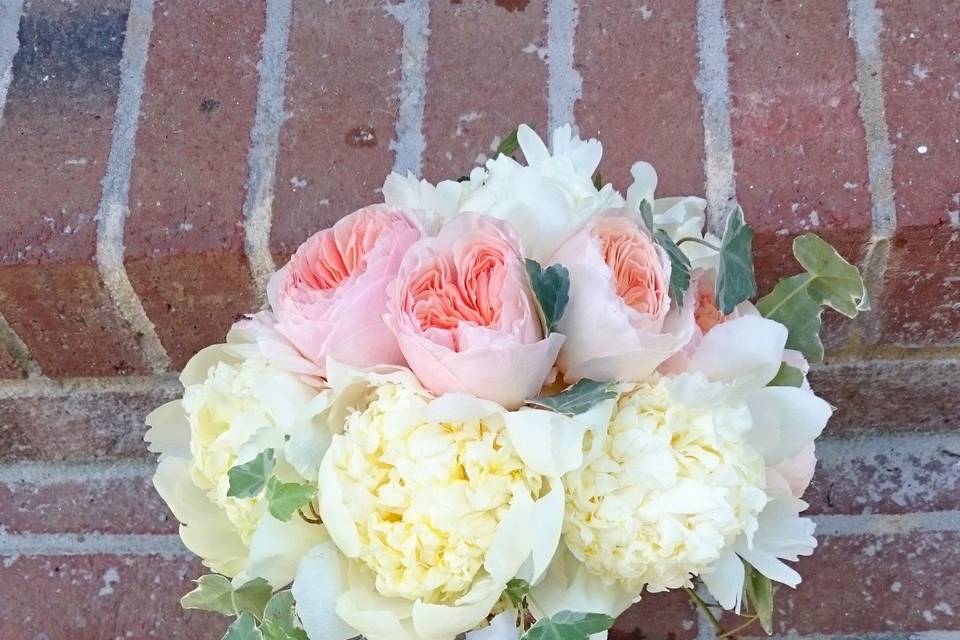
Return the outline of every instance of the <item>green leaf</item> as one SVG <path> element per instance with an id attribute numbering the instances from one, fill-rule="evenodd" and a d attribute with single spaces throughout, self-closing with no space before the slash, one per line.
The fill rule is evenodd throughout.
<path id="1" fill-rule="evenodd" d="M 562 317 L 569 299 L 569 272 L 563 265 L 555 264 L 543 269 L 540 264 L 528 258 L 525 263 L 532 290 L 537 300 L 546 335 L 553 332 L 557 324 Z"/>
<path id="2" fill-rule="evenodd" d="M 592 177 L 592 181 L 594 186 L 598 191 L 602 189 L 603 183 L 602 175 L 598 169 Z"/>
<path id="3" fill-rule="evenodd" d="M 522 636 L 522 640 L 586 640 L 590 635 L 610 629 L 615 619 L 605 614 L 576 612 L 563 610 L 548 618 L 542 618 Z"/>
<path id="4" fill-rule="evenodd" d="M 276 593 L 270 600 L 265 609 L 261 626 L 261 630 L 264 636 L 264 640 L 309 640 L 305 631 L 298 627 L 295 609 L 295 604 L 291 591 L 286 590 Z"/>
<path id="5" fill-rule="evenodd" d="M 266 498 L 268 502 L 268 511 L 275 518 L 283 522 L 288 522 L 295 512 L 307 504 L 317 493 L 317 488 L 305 483 L 289 483 L 281 482 L 274 476 L 269 479 L 266 486 Z"/>
<path id="6" fill-rule="evenodd" d="M 810 274 L 801 274 L 781 280 L 772 291 L 758 301 L 757 308 L 763 316 L 783 324 L 788 330 L 787 347 L 801 352 L 809 361 L 818 362 L 822 360 L 824 351 L 820 336 L 822 306 L 809 295 Z"/>
<path id="7" fill-rule="evenodd" d="M 274 452 L 272 448 L 259 453 L 254 459 L 246 463 L 235 466 L 228 470 L 229 487 L 227 497 L 249 498 L 258 495 L 264 488 L 269 477 L 271 476 L 276 463 Z"/>
<path id="8" fill-rule="evenodd" d="M 559 394 L 552 396 L 542 396 L 529 400 L 528 403 L 571 416 L 582 414 L 597 404 L 605 400 L 616 397 L 616 392 L 610 389 L 610 384 L 586 379 L 582 379 Z"/>
<path id="9" fill-rule="evenodd" d="M 264 614 L 264 609 L 271 597 L 273 589 L 265 579 L 257 577 L 247 582 L 237 589 L 233 590 L 233 604 L 237 613 L 247 612 L 253 615 L 258 619 L 262 618 Z"/>
<path id="10" fill-rule="evenodd" d="M 782 363 L 776 375 L 768 384 L 768 386 L 778 386 L 801 387 L 804 379 L 804 375 L 802 371 L 785 363 Z"/>
<path id="11" fill-rule="evenodd" d="M 654 235 L 654 239 L 667 253 L 671 262 L 671 274 L 669 286 L 671 295 L 678 308 L 682 307 L 684 295 L 690 284 L 690 269 L 691 265 L 687 257 L 664 230 L 658 229 Z"/>
<path id="12" fill-rule="evenodd" d="M 640 201 L 639 208 L 640 214 L 645 226 L 651 234 L 654 234 L 653 210 L 650 202 L 644 199 Z"/>
<path id="13" fill-rule="evenodd" d="M 748 564 L 745 564 L 746 574 L 745 591 L 746 597 L 764 630 L 768 635 L 772 634 L 773 601 L 774 591 L 772 581 Z"/>
<path id="14" fill-rule="evenodd" d="M 257 627 L 256 620 L 252 615 L 244 612 L 231 624 L 222 640 L 263 640 L 263 636 L 261 632 Z"/>
<path id="15" fill-rule="evenodd" d="M 184 609 L 195 609 L 208 611 L 233 616 L 237 613 L 233 603 L 233 589 L 230 580 L 220 574 L 210 574 L 202 576 L 193 582 L 199 586 L 182 597 L 180 601 L 181 605 Z"/>
<path id="16" fill-rule="evenodd" d="M 754 234 L 750 226 L 745 223 L 742 209 L 738 206 L 728 215 L 721 243 L 720 259 L 715 291 L 718 309 L 725 315 L 731 313 L 738 304 L 755 296 L 757 292 L 751 249 L 752 239 Z"/>
<path id="17" fill-rule="evenodd" d="M 515 128 L 502 140 L 498 146 L 496 151 L 498 155 L 501 154 L 509 156 L 513 155 L 519 147 L 518 137 L 518 128 Z"/>
<path id="18" fill-rule="evenodd" d="M 849 318 L 855 317 L 860 311 L 869 309 L 864 284 L 858 269 L 845 260 L 830 244 L 813 234 L 806 234 L 796 238 L 793 243 L 793 251 L 797 260 L 811 276 L 809 283 L 809 295 L 820 304 L 828 306 Z"/>
<path id="19" fill-rule="evenodd" d="M 530 585 L 526 580 L 515 578 L 509 581 L 506 586 L 505 592 L 513 607 L 519 610 L 521 609 L 521 604 L 528 594 L 530 590 Z"/>

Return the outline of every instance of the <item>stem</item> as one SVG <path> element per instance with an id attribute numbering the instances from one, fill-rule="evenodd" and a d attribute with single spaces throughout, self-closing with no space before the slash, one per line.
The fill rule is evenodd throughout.
<path id="1" fill-rule="evenodd" d="M 718 636 L 718 638 L 729 638 L 733 639 L 737 633 L 739 633 L 750 627 L 752 625 L 758 620 L 758 616 L 753 615 L 744 623 L 738 626 L 732 630 L 724 633 L 723 635 Z"/>
<path id="2" fill-rule="evenodd" d="M 700 244 L 720 253 L 721 249 L 713 244 L 701 239 L 693 237 L 686 237 L 677 241 L 676 243 L 679 247 L 679 245 L 685 242 L 694 242 Z"/>
<path id="3" fill-rule="evenodd" d="M 688 588 L 684 588 L 684 590 L 695 605 L 710 621 L 719 639 L 720 638 L 725 637 L 726 633 L 723 629 L 722 625 L 714 615 L 705 601 L 692 589 Z"/>
<path id="4" fill-rule="evenodd" d="M 306 522 L 310 524 L 318 525 L 322 524 L 322 521 L 313 509 L 311 503 L 311 511 L 313 511 L 316 518 L 312 518 L 308 516 L 304 513 L 302 509 L 298 509 L 297 511 L 300 517 Z"/>

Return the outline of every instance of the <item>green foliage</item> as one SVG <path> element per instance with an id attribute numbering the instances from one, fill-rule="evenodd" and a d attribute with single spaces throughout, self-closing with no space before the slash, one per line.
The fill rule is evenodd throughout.
<path id="1" fill-rule="evenodd" d="M 650 202 L 645 199 L 639 203 L 639 209 L 643 222 L 647 229 L 652 235 L 654 233 L 653 209 Z"/>
<path id="2" fill-rule="evenodd" d="M 746 573 L 745 590 L 746 598 L 762 627 L 768 635 L 772 634 L 772 623 L 774 596 L 774 590 L 772 581 L 748 564 L 745 564 Z"/>
<path id="3" fill-rule="evenodd" d="M 731 313 L 736 305 L 755 296 L 757 291 L 753 265 L 752 246 L 753 230 L 745 223 L 742 209 L 738 205 L 727 218 L 719 255 L 719 267 L 715 292 L 718 309 L 725 315 Z"/>
<path id="4" fill-rule="evenodd" d="M 691 278 L 690 273 L 691 265 L 689 259 L 664 230 L 658 229 L 654 234 L 654 241 L 665 250 L 671 262 L 671 271 L 669 287 L 671 296 L 679 309 L 683 304 L 683 297 L 689 287 Z"/>
<path id="5" fill-rule="evenodd" d="M 229 485 L 227 497 L 249 498 L 258 495 L 264 488 L 274 469 L 276 462 L 274 451 L 272 448 L 264 451 L 248 462 L 233 467 L 228 471 Z"/>
<path id="6" fill-rule="evenodd" d="M 801 387 L 804 379 L 804 375 L 802 371 L 785 363 L 782 363 L 778 372 L 774 378 L 768 384 L 768 386 L 778 386 Z"/>
<path id="7" fill-rule="evenodd" d="M 522 605 L 530 590 L 530 585 L 526 580 L 515 578 L 509 581 L 506 586 L 505 592 L 513 607 L 518 610 L 522 610 Z"/>
<path id="8" fill-rule="evenodd" d="M 569 273 L 566 268 L 558 264 L 551 265 L 545 269 L 536 261 L 527 258 L 525 263 L 532 290 L 536 298 L 544 328 L 546 336 L 552 333 L 563 314 L 569 300 Z"/>
<path id="9" fill-rule="evenodd" d="M 597 404 L 605 400 L 616 397 L 616 392 L 610 389 L 610 384 L 586 379 L 582 379 L 555 396 L 541 396 L 528 401 L 529 404 L 542 407 L 560 413 L 572 416 L 581 414 L 587 411 Z"/>
<path id="10" fill-rule="evenodd" d="M 264 637 L 257 625 L 256 620 L 253 616 L 247 613 L 243 613 L 231 624 L 222 640 L 263 640 Z"/>
<path id="11" fill-rule="evenodd" d="M 515 128 L 501 141 L 497 148 L 496 153 L 511 156 L 516 152 L 519 147 L 518 137 L 518 128 Z"/>
<path id="12" fill-rule="evenodd" d="M 614 618 L 604 614 L 576 612 L 563 610 L 548 618 L 542 618 L 522 636 L 522 640 L 587 640 L 591 635 L 608 629 L 614 624 Z"/>
<path id="13" fill-rule="evenodd" d="M 594 186 L 598 191 L 602 189 L 603 183 L 602 175 L 598 169 L 592 176 L 592 181 Z"/>
<path id="14" fill-rule="evenodd" d="M 307 504 L 317 494 L 317 488 L 305 483 L 289 483 L 281 482 L 274 476 L 267 481 L 266 488 L 266 498 L 268 502 L 268 512 L 279 521 L 288 522 L 295 512 Z"/>
<path id="15" fill-rule="evenodd" d="M 265 640 L 309 640 L 307 635 L 297 624 L 294 600 L 291 591 L 287 590 L 276 593 L 266 606 L 261 626 L 261 630 Z"/>
<path id="16" fill-rule="evenodd" d="M 207 574 L 194 581 L 199 586 L 181 598 L 181 606 L 185 609 L 195 609 L 209 611 L 230 616 L 248 613 L 259 619 L 263 616 L 265 606 L 271 597 L 272 589 L 268 582 L 261 578 L 253 579 L 235 590 L 229 579 L 219 574 Z"/>
<path id="17" fill-rule="evenodd" d="M 247 612 L 253 615 L 259 620 L 263 617 L 264 609 L 271 597 L 273 589 L 269 583 L 263 578 L 254 578 L 233 591 L 233 602 L 237 613 Z"/>

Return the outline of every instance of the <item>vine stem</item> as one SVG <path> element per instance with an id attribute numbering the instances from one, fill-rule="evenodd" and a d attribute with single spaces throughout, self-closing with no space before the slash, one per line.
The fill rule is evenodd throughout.
<path id="1" fill-rule="evenodd" d="M 695 605 L 710 621 L 718 637 L 724 637 L 727 635 L 718 619 L 714 615 L 705 601 L 692 589 L 684 587 L 684 590 Z"/>
<path id="2" fill-rule="evenodd" d="M 741 632 L 748 628 L 752 625 L 758 620 L 758 616 L 754 615 L 755 616 L 750 616 L 748 620 L 744 623 L 727 632 L 723 633 L 723 635 L 718 635 L 718 638 L 734 638 L 736 634 Z"/>
<path id="3" fill-rule="evenodd" d="M 676 242 L 678 246 L 685 242 L 694 242 L 700 244 L 720 253 L 722 249 L 711 243 L 701 239 L 693 237 L 686 237 L 681 239 Z"/>

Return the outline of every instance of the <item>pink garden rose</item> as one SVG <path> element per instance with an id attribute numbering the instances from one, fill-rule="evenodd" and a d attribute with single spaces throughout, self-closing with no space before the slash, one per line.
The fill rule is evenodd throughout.
<path id="1" fill-rule="evenodd" d="M 435 237 L 423 238 L 410 248 L 403 260 L 389 304 L 388 324 L 395 334 L 406 361 L 425 387 L 436 393 L 465 392 L 513 409 L 538 394 L 554 363 L 564 338 L 556 332 L 544 338 L 535 300 L 531 292 L 518 238 L 508 222 L 468 213 L 449 220 Z"/>
<path id="2" fill-rule="evenodd" d="M 394 280 L 401 260 L 408 247 L 422 235 L 418 223 L 403 210 L 385 205 L 373 205 L 361 209 L 341 219 L 333 226 L 315 234 L 302 244 L 287 264 L 273 275 L 268 286 L 268 295 L 275 317 L 274 329 L 285 338 L 324 375 L 328 357 L 352 366 L 363 367 L 386 364 L 403 364 L 403 357 L 393 333 L 384 324 L 383 318 L 387 305 L 387 290 Z"/>
<path id="3" fill-rule="evenodd" d="M 654 242 L 635 213 L 628 210 L 609 210 L 590 219 L 562 245 L 549 262 L 563 264 L 570 272 L 570 301 L 557 329 L 568 337 L 559 357 L 559 366 L 567 384 L 585 378 L 601 381 L 637 381 L 647 377 L 662 363 L 690 341 L 694 328 L 693 290 L 688 292 L 683 310 L 677 309 L 668 296 L 671 268 L 667 253 Z"/>

